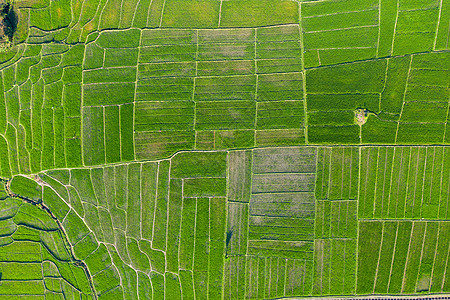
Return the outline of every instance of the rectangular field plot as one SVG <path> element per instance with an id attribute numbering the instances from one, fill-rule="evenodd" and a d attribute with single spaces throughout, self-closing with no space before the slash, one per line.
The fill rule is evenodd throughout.
<path id="1" fill-rule="evenodd" d="M 195 131 L 189 131 L 173 130 L 171 131 L 154 131 L 136 132 L 134 139 L 135 147 L 136 159 L 159 159 L 162 157 L 167 157 L 180 150 L 190 150 L 194 148 L 195 136 Z"/>
<path id="2" fill-rule="evenodd" d="M 262 28 L 258 28 L 256 31 L 256 72 L 260 74 L 270 73 L 291 72 L 301 72 L 300 30 L 298 25 L 288 25 L 286 26 L 278 26 Z"/>
<path id="3" fill-rule="evenodd" d="M 334 201 L 322 200 L 317 200 L 316 202 L 315 235 L 316 239 L 337 238 L 352 238 L 356 239 L 357 233 L 357 202 L 353 200 Z"/>
<path id="4" fill-rule="evenodd" d="M 283 24 L 298 23 L 298 3 L 290 1 L 281 1 L 273 2 L 269 0 L 245 0 L 243 1 L 226 1 L 222 4 L 220 27 L 244 27 L 265 26 Z"/>
<path id="5" fill-rule="evenodd" d="M 345 7 L 342 2 L 308 2 L 302 4 L 301 15 L 301 21 L 304 32 L 305 64 L 306 68 L 324 65 L 329 65 L 359 60 L 363 60 L 375 57 L 377 51 L 377 47 L 379 20 L 379 8 L 376 1 L 355 1 Z"/>
<path id="6" fill-rule="evenodd" d="M 161 101 L 157 102 L 140 102 L 136 103 L 135 112 L 135 118 L 134 129 L 138 131 L 176 130 L 192 130 L 194 125 L 194 103 L 190 101 L 170 101 L 168 102 Z"/>
<path id="7" fill-rule="evenodd" d="M 361 150 L 361 164 L 359 217 L 370 219 L 374 218 L 391 219 L 405 218 L 412 219 L 445 219 L 447 215 L 449 198 L 448 187 L 448 166 L 450 162 L 447 156 L 448 149 L 441 147 L 368 147 Z"/>
<path id="8" fill-rule="evenodd" d="M 358 148 L 352 147 L 331 147 L 333 148 L 320 147 L 318 149 L 317 160 L 317 171 L 315 193 L 316 199 L 329 200 L 353 200 L 357 198 L 359 163 L 359 157 Z"/>
<path id="9" fill-rule="evenodd" d="M 448 53 L 438 53 L 436 54 L 425 54 L 415 55 L 412 57 L 404 98 L 404 103 L 402 112 L 400 122 L 411 123 L 428 123 L 424 126 L 434 127 L 429 123 L 446 123 L 448 118 L 448 99 L 450 91 L 448 78 L 450 74 L 445 62 L 437 65 L 436 61 L 446 61 L 448 57 Z M 443 137 L 439 132 L 438 127 L 443 127 L 436 124 L 437 130 L 432 139 L 438 140 Z M 403 141 L 407 142 L 411 138 L 403 137 L 402 130 L 399 133 L 399 141 Z M 400 127 L 409 127 L 401 124 Z M 418 141 L 420 143 L 420 136 Z"/>
<path id="10" fill-rule="evenodd" d="M 410 7 L 402 9 L 402 5 L 400 5 L 396 22 L 396 27 L 393 45 L 393 55 L 401 55 L 429 51 L 433 50 L 436 28 L 439 17 L 439 3 L 435 2 L 433 6 L 424 8 L 420 5 L 413 5 Z"/>
<path id="11" fill-rule="evenodd" d="M 314 200 L 315 164 L 316 148 L 285 148 L 278 151 L 269 148 L 254 150 L 252 185 L 252 192 L 249 209 L 249 247 L 248 252 L 257 255 L 312 259 L 312 242 L 314 235 L 314 221 L 315 205 Z"/>
<path id="12" fill-rule="evenodd" d="M 194 79 L 189 77 L 164 77 L 162 78 L 156 77 L 152 78 L 144 79 L 138 81 L 136 89 L 136 101 L 159 101 L 182 100 L 191 100 L 194 86 Z"/>
<path id="13" fill-rule="evenodd" d="M 209 101 L 214 100 L 255 100 L 256 84 L 256 76 L 231 76 L 229 77 L 203 77 L 196 79 L 195 84 L 194 101 L 200 101 L 205 100 Z"/>
<path id="14" fill-rule="evenodd" d="M 196 104 L 196 119 L 195 130 L 215 130 L 244 129 L 254 129 L 255 125 L 256 105 L 255 101 L 239 101 L 201 101 Z"/>
<path id="15" fill-rule="evenodd" d="M 303 100 L 303 77 L 302 73 L 280 73 L 278 74 L 273 74 L 259 75 L 258 80 L 257 101 L 268 101 L 291 100 Z"/>
<path id="16" fill-rule="evenodd" d="M 231 257 L 226 261 L 225 268 L 225 280 L 224 299 L 234 299 L 244 297 L 248 299 L 263 299 L 281 297 L 299 296 L 309 294 L 311 289 L 312 271 L 312 261 L 308 260 L 273 257 L 261 257 L 248 255 L 246 256 L 235 256 Z"/>
<path id="17" fill-rule="evenodd" d="M 369 221 L 360 223 L 358 254 L 358 265 L 357 294 L 369 294 L 373 293 L 382 294 L 404 293 L 413 294 L 423 292 L 441 292 L 446 289 L 448 279 L 443 276 L 442 262 L 447 260 L 448 253 L 443 254 L 443 249 L 448 247 L 448 222 L 418 221 Z"/>

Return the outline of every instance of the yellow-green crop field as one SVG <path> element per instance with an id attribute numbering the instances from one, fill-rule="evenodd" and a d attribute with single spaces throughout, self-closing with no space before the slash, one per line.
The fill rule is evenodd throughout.
<path id="1" fill-rule="evenodd" d="M 5 0 L 0 2 L 0 299 L 210 300 L 363 297 L 437 298 L 450 293 L 450 0 Z"/>

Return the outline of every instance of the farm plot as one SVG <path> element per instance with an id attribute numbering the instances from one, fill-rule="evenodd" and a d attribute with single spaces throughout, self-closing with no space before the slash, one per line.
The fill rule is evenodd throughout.
<path id="1" fill-rule="evenodd" d="M 359 199 L 359 217 L 366 219 L 422 219 L 447 219 L 448 193 L 448 149 L 444 147 L 364 147 L 361 151 L 361 167 Z"/>
<path id="2" fill-rule="evenodd" d="M 47 184 L 44 189 L 43 201 L 61 221 L 76 257 L 85 261 L 92 276 L 96 294 L 121 298 L 127 295 L 136 296 L 137 292 L 144 295 L 180 295 L 182 289 L 187 295 L 195 293 L 197 298 L 221 299 L 225 247 L 226 209 L 226 152 L 177 153 L 172 159 L 155 162 L 134 163 L 92 168 L 49 171 L 38 176 Z M 110 286 L 122 282 L 120 289 Z"/>
<path id="3" fill-rule="evenodd" d="M 443 264 L 448 260 L 446 250 L 448 246 L 448 222 L 418 221 L 364 221 L 360 223 L 358 255 L 357 294 L 387 294 L 429 292 L 445 292 L 448 288 L 448 281 Z"/>
<path id="4" fill-rule="evenodd" d="M 46 297 L 74 297 L 92 299 L 93 295 L 90 278 L 83 268 L 73 257 L 63 238 L 64 234 L 48 213 L 38 207 L 18 199 L 7 197 L 0 201 L 2 216 L 0 227 L 2 236 L 0 251 L 0 266 L 1 280 L 0 297 L 23 297 L 29 299 L 42 299 Z"/>
<path id="5" fill-rule="evenodd" d="M 303 31 L 305 64 L 305 68 L 329 65 L 347 62 L 370 59 L 376 56 L 378 44 L 378 36 L 380 24 L 379 15 L 379 1 L 352 1 L 352 3 L 348 3 L 344 1 L 330 2 L 306 2 L 301 4 L 301 23 Z"/>
<path id="6" fill-rule="evenodd" d="M 361 133 L 361 128 L 356 122 L 356 115 L 355 110 L 362 109 L 365 115 L 370 112 L 375 113 L 379 113 L 380 93 L 383 89 L 386 66 L 386 60 L 375 60 L 307 70 L 306 75 L 307 79 L 306 84 L 308 108 L 307 112 L 308 118 L 308 143 L 325 143 L 353 144 L 360 143 Z M 361 126 L 364 128 L 365 124 Z"/>

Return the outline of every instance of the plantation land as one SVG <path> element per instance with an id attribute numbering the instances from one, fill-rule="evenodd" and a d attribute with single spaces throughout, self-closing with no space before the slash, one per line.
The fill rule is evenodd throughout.
<path id="1" fill-rule="evenodd" d="M 11 45 L 0 50 L 0 299 L 269 299 L 295 297 L 444 294 L 450 292 L 449 246 L 450 242 L 450 67 L 449 36 L 450 1 L 356 0 L 291 1 L 287 0 L 96 0 L 73 1 L 17 0 L 13 5 L 19 21 Z"/>

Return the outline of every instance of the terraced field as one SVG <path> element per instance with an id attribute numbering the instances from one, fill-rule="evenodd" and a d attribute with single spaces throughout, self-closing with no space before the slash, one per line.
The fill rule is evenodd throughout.
<path id="1" fill-rule="evenodd" d="M 450 0 L 331 0 L 309 1 L 273 0 L 15 0 L 13 7 L 19 21 L 10 46 L 0 44 L 0 299 L 263 299 L 343 296 L 444 294 L 450 292 L 450 111 Z"/>

